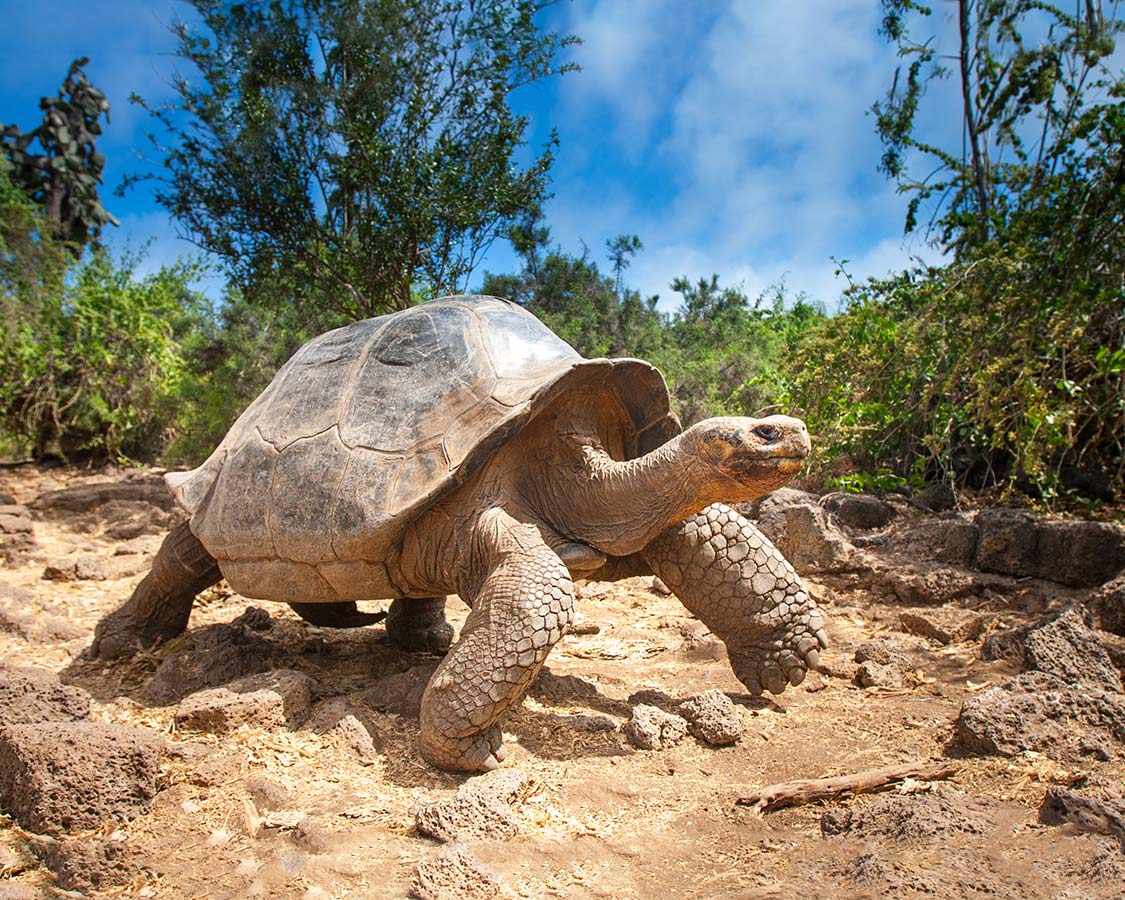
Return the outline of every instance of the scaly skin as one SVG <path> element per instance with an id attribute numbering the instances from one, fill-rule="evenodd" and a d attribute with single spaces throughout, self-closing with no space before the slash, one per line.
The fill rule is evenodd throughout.
<path id="1" fill-rule="evenodd" d="M 518 702 L 537 675 L 551 648 L 562 637 L 574 614 L 574 590 L 567 569 L 556 553 L 546 545 L 536 527 L 520 523 L 498 508 L 484 512 L 474 530 L 469 574 L 461 594 L 473 606 L 458 641 L 433 674 L 423 696 L 420 723 L 420 746 L 425 759 L 441 768 L 466 771 L 490 771 L 504 758 L 499 723 Z"/>
<path id="2" fill-rule="evenodd" d="M 766 689 L 777 695 L 789 684 L 799 685 L 807 671 L 819 665 L 819 648 L 828 647 L 821 614 L 805 591 L 798 575 L 775 547 L 752 524 L 733 509 L 718 502 L 665 531 L 643 551 L 644 558 L 675 595 L 727 645 L 729 660 L 738 678 L 754 696 Z"/>
<path id="3" fill-rule="evenodd" d="M 124 605 L 101 620 L 96 627 L 94 640 L 86 655 L 93 658 L 110 659 L 134 654 L 139 647 L 147 647 L 185 632 L 196 594 L 219 581 L 222 576 L 217 564 L 184 522 L 172 529 L 163 542 L 154 560 L 152 568 Z"/>

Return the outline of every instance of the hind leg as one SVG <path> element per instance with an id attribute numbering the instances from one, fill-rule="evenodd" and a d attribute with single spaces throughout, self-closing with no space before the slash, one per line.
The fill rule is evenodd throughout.
<path id="1" fill-rule="evenodd" d="M 446 620 L 445 613 L 446 597 L 431 598 L 401 598 L 393 600 L 386 614 L 386 632 L 391 641 L 404 650 L 422 652 L 445 653 L 452 644 L 453 628 Z"/>
<path id="2" fill-rule="evenodd" d="M 139 649 L 176 636 L 185 632 L 195 596 L 222 578 L 218 565 L 190 530 L 187 522 L 174 527 L 164 541 L 154 560 L 151 570 L 139 584 L 126 604 L 102 619 L 96 627 L 94 640 L 87 652 L 88 657 L 110 659 L 133 654 Z"/>

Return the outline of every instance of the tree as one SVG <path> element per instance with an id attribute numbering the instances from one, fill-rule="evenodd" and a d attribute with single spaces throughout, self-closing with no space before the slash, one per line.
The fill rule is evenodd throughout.
<path id="1" fill-rule="evenodd" d="M 56 97 L 43 97 L 39 102 L 44 114 L 42 123 L 32 131 L 22 133 L 16 124 L 5 125 L 0 133 L 0 148 L 9 165 L 8 178 L 38 206 L 52 222 L 52 237 L 71 243 L 75 256 L 90 242 L 96 243 L 103 227 L 119 222 L 103 208 L 98 196 L 98 186 L 101 182 L 106 157 L 96 151 L 96 141 L 102 132 L 100 120 L 103 115 L 109 121 L 109 104 L 103 92 L 91 85 L 83 70 L 89 59 L 84 57 L 74 61 Z M 38 153 L 33 146 L 37 140 L 39 144 Z"/>
<path id="2" fill-rule="evenodd" d="M 178 56 L 199 71 L 199 81 L 177 76 L 172 107 L 149 109 L 173 141 L 164 154 L 158 199 L 179 221 L 193 241 L 222 260 L 250 303 L 279 297 L 357 318 L 411 305 L 417 283 L 432 293 L 461 287 L 486 248 L 526 211 L 545 198 L 556 141 L 553 135 L 540 154 L 523 167 L 517 163 L 528 120 L 513 113 L 507 101 L 514 90 L 570 68 L 555 61 L 558 51 L 574 39 L 538 29 L 534 15 L 554 0 L 273 0 L 269 2 L 189 0 L 201 19 L 200 30 L 177 23 Z"/>
<path id="3" fill-rule="evenodd" d="M 1100 0 L 1084 0 L 1073 14 L 1045 0 L 955 0 L 956 48 L 936 47 L 934 38 L 919 42 L 911 32 L 932 11 L 915 0 L 882 0 L 884 16 L 881 32 L 898 47 L 899 56 L 909 64 L 896 70 L 889 94 L 872 108 L 884 150 L 879 169 L 898 182 L 900 191 L 912 195 L 907 209 L 906 232 L 916 229 L 921 204 L 934 201 L 927 231 L 935 228 L 941 241 L 957 251 L 980 246 L 1004 230 L 1013 212 L 1040 195 L 1048 179 L 1057 174 L 1068 159 L 1088 151 L 1084 144 L 1092 120 L 1109 112 L 1125 93 L 1125 82 L 1105 65 L 1124 24 L 1118 18 L 1118 2 L 1112 0 L 1108 17 Z M 931 81 L 952 75 L 959 87 L 963 137 L 960 148 L 943 148 L 920 139 L 915 119 Z M 932 172 L 922 180 L 910 175 L 909 166 L 932 165 Z"/>

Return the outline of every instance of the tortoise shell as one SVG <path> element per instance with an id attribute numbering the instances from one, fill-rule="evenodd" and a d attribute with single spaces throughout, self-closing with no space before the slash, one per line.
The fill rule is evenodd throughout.
<path id="1" fill-rule="evenodd" d="M 387 581 L 381 561 L 396 547 L 408 525 L 436 501 L 463 483 L 558 395 L 581 385 L 613 390 L 630 418 L 631 456 L 649 452 L 680 431 L 662 375 L 647 362 L 629 359 L 585 359 L 520 306 L 491 296 L 462 296 L 437 299 L 406 310 L 354 323 L 315 338 L 302 346 L 240 417 L 208 460 L 193 471 L 167 474 L 168 487 L 191 515 L 191 528 L 240 594 L 295 601 L 373 598 L 365 583 Z"/>

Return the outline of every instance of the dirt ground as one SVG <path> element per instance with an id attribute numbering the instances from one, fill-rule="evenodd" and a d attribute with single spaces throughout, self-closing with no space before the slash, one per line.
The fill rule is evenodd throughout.
<path id="1" fill-rule="evenodd" d="M 653 593 L 651 579 L 580 587 L 578 633 L 566 636 L 548 660 L 549 676 L 505 724 L 506 768 L 528 773 L 530 789 L 518 807 L 515 837 L 472 839 L 467 848 L 500 885 L 500 896 L 531 898 L 1025 897 L 1064 900 L 1125 897 L 1125 853 L 1114 839 L 1038 823 L 1038 811 L 1048 787 L 1125 779 L 1123 750 L 1065 765 L 1030 752 L 1013 758 L 964 756 L 953 746 L 954 726 L 964 696 L 1008 680 L 1016 670 L 1007 662 L 981 660 L 979 640 L 942 647 L 915 637 L 928 662 L 905 675 L 902 688 L 857 687 L 853 655 L 859 643 L 901 631 L 895 608 L 860 591 L 833 590 L 813 578 L 805 580 L 825 611 L 831 643 L 820 675 L 772 700 L 750 698 L 728 668 L 721 646 L 670 596 Z M 39 549 L 21 563 L 0 570 L 0 583 L 30 589 L 39 607 L 88 631 L 72 640 L 33 640 L 0 630 L 0 660 L 49 669 L 93 694 L 95 720 L 151 726 L 164 734 L 174 752 L 166 755 L 152 812 L 123 826 L 106 826 L 101 835 L 125 840 L 133 869 L 131 882 L 89 892 L 91 897 L 216 898 L 405 898 L 417 864 L 438 852 L 438 843 L 415 832 L 414 807 L 452 794 L 467 780 L 429 767 L 416 751 L 417 721 L 370 706 L 365 691 L 376 679 L 432 660 L 388 645 L 381 625 L 350 631 L 319 630 L 300 621 L 287 607 L 211 590 L 196 606 L 188 636 L 128 662 L 94 663 L 78 660 L 99 618 L 125 600 L 140 574 L 105 580 L 45 581 L 44 561 L 79 553 L 111 560 L 122 542 L 99 533 L 96 522 L 38 519 L 34 527 Z M 162 660 L 208 626 L 232 621 L 252 605 L 263 607 L 278 624 L 267 632 L 274 668 L 293 668 L 316 678 L 320 698 L 346 697 L 374 737 L 377 757 L 361 758 L 338 733 L 244 727 L 226 735 L 176 733 L 172 706 L 145 701 L 143 688 Z M 681 701 L 713 687 L 730 695 L 741 714 L 744 736 L 733 746 L 716 749 L 691 737 L 663 751 L 635 751 L 619 730 L 632 711 L 628 696 L 647 688 Z M 940 757 L 951 759 L 958 772 L 941 786 L 910 782 L 896 794 L 833 800 L 760 815 L 735 801 L 767 785 Z M 0 898 L 70 896 L 28 850 L 28 835 L 0 814 Z M 66 485 L 126 477 L 120 471 L 85 474 L 23 467 L 0 473 L 0 490 L 22 503 Z M 269 812 L 255 804 L 246 782 L 257 775 L 285 788 L 288 800 Z M 822 835 L 822 815 L 852 807 L 854 827 L 842 834 Z M 467 609 L 451 597 L 449 613 L 458 627 Z M 880 815 L 858 815 L 874 803 L 884 803 Z M 998 598 L 994 609 L 1002 618 L 1014 615 Z M 466 882 L 463 896 L 487 896 Z"/>

